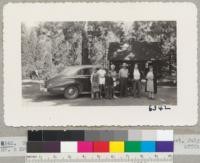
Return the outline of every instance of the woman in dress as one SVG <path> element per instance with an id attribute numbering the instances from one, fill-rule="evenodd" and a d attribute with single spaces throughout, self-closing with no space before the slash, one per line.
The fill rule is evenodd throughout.
<path id="1" fill-rule="evenodd" d="M 154 77 L 153 68 L 151 65 L 149 68 L 149 71 L 146 76 L 147 82 L 147 91 L 149 95 L 150 100 L 151 99 L 154 99 Z"/>

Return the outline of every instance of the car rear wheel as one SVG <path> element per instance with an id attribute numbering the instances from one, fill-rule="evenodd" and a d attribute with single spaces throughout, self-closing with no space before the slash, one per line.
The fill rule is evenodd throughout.
<path id="1" fill-rule="evenodd" d="M 67 99 L 73 99 L 77 98 L 79 94 L 79 90 L 78 87 L 74 86 L 70 86 L 66 88 L 64 92 L 64 97 Z"/>

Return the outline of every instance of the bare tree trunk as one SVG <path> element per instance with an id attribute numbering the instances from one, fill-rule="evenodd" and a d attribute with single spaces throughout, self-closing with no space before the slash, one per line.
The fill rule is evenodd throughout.
<path id="1" fill-rule="evenodd" d="M 90 64 L 89 57 L 88 43 L 87 32 L 87 23 L 86 21 L 85 28 L 82 32 L 82 65 L 85 65 Z"/>

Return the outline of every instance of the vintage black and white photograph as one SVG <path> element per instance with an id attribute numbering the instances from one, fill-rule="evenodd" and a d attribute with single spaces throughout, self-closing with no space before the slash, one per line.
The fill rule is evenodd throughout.
<path id="1" fill-rule="evenodd" d="M 159 3 L 153 3 L 37 3 L 7 4 L 4 8 L 4 38 L 3 42 L 4 52 L 3 56 L 4 70 L 4 96 L 5 124 L 13 126 L 64 126 L 68 125 L 75 126 L 104 126 L 112 125 L 123 126 L 156 125 L 172 126 L 177 125 L 195 125 L 198 116 L 197 111 L 198 92 L 197 81 L 197 9 L 192 3 Z"/>
<path id="2" fill-rule="evenodd" d="M 176 30 L 176 21 L 134 21 L 130 22 L 122 21 L 91 21 L 71 22 L 67 21 L 65 22 L 22 22 L 21 27 L 21 48 L 22 80 L 22 92 L 24 105 L 31 102 L 34 105 L 44 105 L 40 102 L 45 102 L 45 105 L 62 105 L 66 104 L 74 106 L 85 106 L 89 105 L 100 106 L 115 106 L 160 104 L 177 105 L 177 71 Z"/>

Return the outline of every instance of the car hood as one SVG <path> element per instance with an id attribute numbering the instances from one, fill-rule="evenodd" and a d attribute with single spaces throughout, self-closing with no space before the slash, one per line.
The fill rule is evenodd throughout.
<path id="1" fill-rule="evenodd" d="M 73 80 L 74 76 L 70 76 L 69 78 L 69 76 L 61 75 L 56 75 L 55 77 L 51 78 L 45 82 L 46 86 L 49 87 L 53 87 L 63 85 L 69 82 L 74 80 L 74 78 Z"/>

